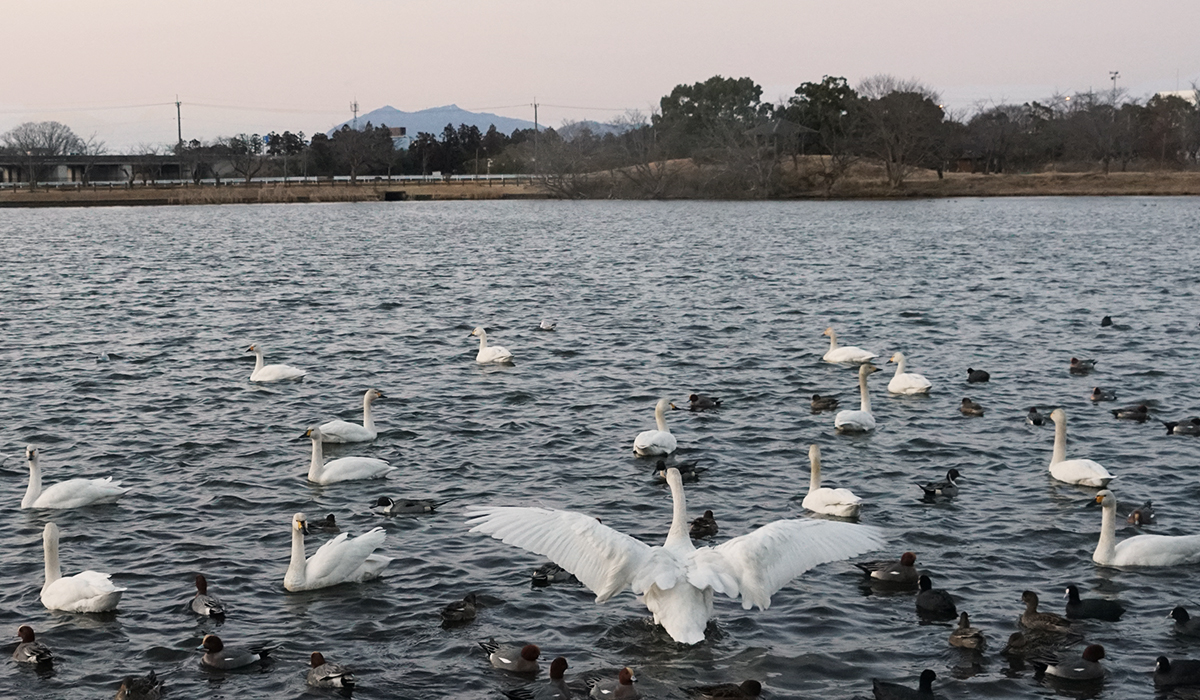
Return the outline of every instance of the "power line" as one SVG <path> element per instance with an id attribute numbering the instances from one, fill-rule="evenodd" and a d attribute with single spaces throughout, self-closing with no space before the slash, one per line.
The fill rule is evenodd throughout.
<path id="1" fill-rule="evenodd" d="M 130 109 L 173 105 L 175 102 L 166 102 L 162 103 L 151 103 L 105 106 L 48 107 L 36 107 L 20 109 L 6 109 L 0 110 L 0 114 L 17 114 L 39 112 L 73 112 L 100 111 Z"/>

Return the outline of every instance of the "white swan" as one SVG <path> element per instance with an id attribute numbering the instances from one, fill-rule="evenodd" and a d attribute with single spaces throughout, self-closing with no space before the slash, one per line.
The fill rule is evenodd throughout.
<path id="1" fill-rule="evenodd" d="M 773 594 L 794 578 L 818 564 L 845 559 L 881 546 L 883 542 L 875 528 L 840 522 L 809 519 L 776 521 L 715 547 L 695 548 L 688 533 L 688 518 L 682 481 L 677 469 L 666 471 L 674 502 L 672 524 L 663 546 L 651 546 L 600 523 L 596 518 L 580 513 L 531 507 L 493 507 L 469 514 L 471 530 L 550 558 L 596 593 L 596 602 L 601 604 L 627 587 L 641 595 L 655 619 L 678 643 L 693 644 L 703 641 L 708 619 L 712 616 L 713 591 L 735 598 L 741 595 L 743 608 L 768 609 Z"/>
<path id="2" fill-rule="evenodd" d="M 384 478 L 393 469 L 386 460 L 363 457 L 346 457 L 323 462 L 323 449 L 324 435 L 320 428 L 311 427 L 302 435 L 312 440 L 312 452 L 310 465 L 307 477 L 309 481 L 320 484 L 325 484 L 353 480 Z"/>
<path id="3" fill-rule="evenodd" d="M 69 577 L 62 577 L 58 551 L 59 527 L 51 522 L 44 527 L 43 539 L 45 570 L 45 581 L 41 593 L 41 600 L 46 609 L 90 613 L 111 611 L 117 607 L 125 589 L 114 586 L 110 580 L 110 575 L 88 570 Z"/>
<path id="4" fill-rule="evenodd" d="M 1066 431 L 1066 418 L 1063 410 L 1059 408 L 1052 411 L 1050 418 L 1055 424 L 1055 433 L 1053 453 L 1049 466 L 1049 472 L 1053 478 L 1067 483 L 1100 488 L 1107 486 L 1114 477 L 1099 463 L 1086 459 L 1065 460 Z"/>
<path id="5" fill-rule="evenodd" d="M 823 356 L 823 360 L 832 363 L 863 363 L 875 358 L 876 354 L 855 346 L 838 346 L 837 337 L 833 327 L 828 327 L 823 334 L 830 337 L 830 348 Z"/>
<path id="6" fill-rule="evenodd" d="M 365 442 L 374 440 L 378 434 L 371 413 L 371 405 L 376 399 L 385 398 L 381 391 L 374 389 L 368 389 L 365 393 L 363 399 L 363 421 L 361 425 L 342 420 L 333 420 L 319 426 L 320 430 L 324 437 L 324 442 L 337 443 Z"/>
<path id="7" fill-rule="evenodd" d="M 22 509 L 33 508 L 66 509 L 93 505 L 114 503 L 128 490 L 120 487 L 120 482 L 113 482 L 111 477 L 99 479 L 72 479 L 55 484 L 43 490 L 38 450 L 30 444 L 25 450 L 30 472 L 28 488 L 21 504 Z"/>
<path id="8" fill-rule="evenodd" d="M 487 335 L 485 331 L 482 327 L 476 327 L 469 336 L 478 336 L 480 339 L 479 349 L 476 358 L 477 363 L 484 364 L 492 364 L 511 363 L 513 359 L 513 354 L 506 348 L 499 346 L 488 346 L 487 341 Z"/>
<path id="9" fill-rule="evenodd" d="M 1103 566 L 1173 566 L 1200 563 L 1200 535 L 1171 536 L 1155 535 L 1139 535 L 1128 538 L 1118 543 L 1115 536 L 1117 499 L 1110 490 L 1105 489 L 1096 494 L 1094 504 L 1102 505 L 1102 520 L 1100 537 L 1093 556 L 1095 562 Z"/>
<path id="10" fill-rule="evenodd" d="M 254 353 L 256 357 L 255 367 L 250 377 L 250 381 L 264 383 L 304 377 L 306 372 L 298 368 L 282 364 L 264 365 L 263 351 L 258 345 L 251 345 L 246 352 Z"/>
<path id="11" fill-rule="evenodd" d="M 895 362 L 897 366 L 894 376 L 889 382 L 887 388 L 890 393 L 899 394 L 928 394 L 931 388 L 931 383 L 923 375 L 906 372 L 906 358 L 903 353 L 897 352 L 889 359 L 888 363 Z"/>
<path id="12" fill-rule="evenodd" d="M 306 515 L 297 512 L 292 519 L 292 542 L 290 563 L 284 579 L 284 587 L 291 592 L 318 589 L 348 582 L 359 582 L 380 577 L 392 558 L 372 553 L 385 542 L 386 534 L 380 526 L 352 539 L 348 539 L 348 533 L 342 533 L 322 545 L 313 555 L 306 560 L 304 537 L 307 531 Z"/>
<path id="13" fill-rule="evenodd" d="M 820 449 L 818 445 L 812 444 L 809 451 L 811 469 L 809 490 L 802 503 L 804 508 L 817 513 L 847 518 L 853 518 L 858 516 L 862 500 L 848 489 L 842 488 L 833 489 L 821 486 L 821 462 Z"/>
<path id="14" fill-rule="evenodd" d="M 839 432 L 847 433 L 868 432 L 875 429 L 876 423 L 871 411 L 867 380 L 868 375 L 880 369 L 870 364 L 861 364 L 859 371 L 860 401 L 860 410 L 844 410 L 837 413 L 835 417 L 835 429 Z"/>
<path id="15" fill-rule="evenodd" d="M 677 440 L 669 431 L 665 420 L 664 413 L 671 405 L 670 400 L 662 398 L 656 403 L 655 416 L 657 429 L 644 431 L 636 435 L 634 443 L 634 452 L 640 456 L 664 456 L 673 453 L 677 447 Z"/>

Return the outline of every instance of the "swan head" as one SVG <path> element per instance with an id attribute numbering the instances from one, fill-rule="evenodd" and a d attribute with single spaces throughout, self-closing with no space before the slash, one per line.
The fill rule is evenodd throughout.
<path id="1" fill-rule="evenodd" d="M 880 371 L 880 368 L 872 364 L 868 363 L 863 363 L 860 367 L 859 373 L 861 378 L 865 378 L 872 373 Z"/>
<path id="2" fill-rule="evenodd" d="M 35 634 L 31 627 L 27 625 L 21 625 L 18 630 L 17 636 L 21 639 L 22 643 L 30 643 L 35 641 Z"/>
<path id="3" fill-rule="evenodd" d="M 1051 412 L 1050 417 L 1053 422 L 1057 425 L 1065 423 L 1065 412 L 1060 408 L 1056 408 Z"/>
<path id="4" fill-rule="evenodd" d="M 898 363 L 904 360 L 905 356 L 900 352 L 896 352 L 889 358 L 888 363 Z"/>
<path id="5" fill-rule="evenodd" d="M 248 347 L 246 351 L 247 353 L 260 354 L 263 352 L 260 346 L 253 344 Z"/>
<path id="6" fill-rule="evenodd" d="M 1100 505 L 1106 509 L 1111 508 L 1115 509 L 1117 501 L 1115 495 L 1111 490 L 1103 489 L 1097 493 L 1093 501 L 1088 505 Z"/>
<path id="7" fill-rule="evenodd" d="M 832 337 L 836 334 L 835 333 L 834 329 L 832 327 L 828 327 L 824 330 L 823 335 L 826 336 Z"/>
<path id="8" fill-rule="evenodd" d="M 55 544 L 59 540 L 60 534 L 59 528 L 54 522 L 50 522 L 44 527 L 43 538 L 44 543 L 54 542 Z"/>
<path id="9" fill-rule="evenodd" d="M 37 448 L 31 445 L 27 445 L 25 453 L 26 459 L 30 462 L 36 464 L 38 457 L 38 452 Z"/>
<path id="10" fill-rule="evenodd" d="M 819 462 L 821 457 L 821 452 L 819 446 L 816 444 L 811 444 L 809 450 L 809 454 L 810 462 Z"/>
<path id="11" fill-rule="evenodd" d="M 386 397 L 380 390 L 372 389 L 367 392 L 368 401 L 372 401 Z"/>
<path id="12" fill-rule="evenodd" d="M 562 679 L 568 667 L 567 659 L 561 656 L 554 659 L 551 664 L 549 674 L 551 679 Z"/>
<path id="13" fill-rule="evenodd" d="M 293 529 L 302 533 L 303 534 L 308 534 L 308 526 L 306 517 L 304 513 L 295 513 L 292 520 Z"/>
<path id="14" fill-rule="evenodd" d="M 520 650 L 520 655 L 524 660 L 532 662 L 537 660 L 540 655 L 540 649 L 537 645 L 531 644 L 527 644 Z"/>
<path id="15" fill-rule="evenodd" d="M 666 470 L 666 479 L 669 485 L 673 488 L 682 489 L 682 477 L 678 469 L 674 467 L 672 467 Z"/>
<path id="16" fill-rule="evenodd" d="M 309 438 L 315 442 L 323 442 L 324 434 L 320 431 L 319 427 L 313 426 L 308 428 L 301 438 Z"/>
<path id="17" fill-rule="evenodd" d="M 208 634 L 203 638 L 202 643 L 198 648 L 199 650 L 203 650 L 210 653 L 215 653 L 223 650 L 223 642 L 219 637 L 213 634 Z"/>
<path id="18" fill-rule="evenodd" d="M 476 327 L 469 335 L 468 337 L 486 337 L 486 331 L 481 327 Z"/>
<path id="19" fill-rule="evenodd" d="M 669 399 L 665 398 L 660 398 L 656 405 L 656 413 L 660 414 L 664 412 L 669 409 L 673 409 L 675 408 L 673 404 Z"/>
<path id="20" fill-rule="evenodd" d="M 312 668 L 317 668 L 325 664 L 325 660 L 323 656 L 320 652 L 312 652 L 310 659 L 310 664 Z"/>

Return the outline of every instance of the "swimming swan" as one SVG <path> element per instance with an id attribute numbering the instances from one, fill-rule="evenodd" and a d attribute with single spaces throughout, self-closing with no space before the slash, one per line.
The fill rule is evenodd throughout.
<path id="1" fill-rule="evenodd" d="M 1102 505 L 1102 521 L 1099 541 L 1093 555 L 1093 561 L 1103 566 L 1171 566 L 1200 563 L 1200 535 L 1173 536 L 1153 535 L 1139 535 L 1128 538 L 1118 543 L 1115 536 L 1117 499 L 1110 490 L 1105 489 L 1096 494 L 1094 502 L 1088 505 Z"/>
<path id="2" fill-rule="evenodd" d="M 835 429 L 839 432 L 869 432 L 875 428 L 876 422 L 871 412 L 867 381 L 868 375 L 880 369 L 870 364 L 862 364 L 859 370 L 860 410 L 843 410 L 835 415 Z"/>
<path id="3" fill-rule="evenodd" d="M 362 425 L 342 420 L 333 420 L 319 426 L 324 442 L 337 443 L 366 442 L 374 440 L 378 434 L 371 413 L 371 404 L 376 400 L 384 397 L 381 391 L 374 389 L 368 389 L 365 393 L 363 399 L 363 421 Z"/>
<path id="4" fill-rule="evenodd" d="M 672 405 L 667 398 L 662 398 L 656 403 L 655 416 L 657 429 L 644 431 L 636 435 L 634 443 L 634 452 L 639 456 L 664 456 L 673 453 L 677 447 L 677 440 L 669 431 L 665 421 L 664 413 Z"/>
<path id="5" fill-rule="evenodd" d="M 823 334 L 830 337 L 830 348 L 823 356 L 823 360 L 832 363 L 863 363 L 875 358 L 876 354 L 855 346 L 838 346 L 837 337 L 833 327 L 828 327 Z"/>
<path id="6" fill-rule="evenodd" d="M 348 582 L 359 582 L 379 577 L 392 559 L 372 552 L 383 544 L 386 534 L 380 526 L 349 540 L 347 533 L 342 533 L 322 545 L 313 555 L 306 560 L 304 537 L 307 531 L 306 515 L 297 512 L 292 518 L 292 536 L 291 559 L 284 580 L 285 589 L 292 592 L 318 589 Z"/>
<path id="7" fill-rule="evenodd" d="M 1049 472 L 1053 478 L 1067 483 L 1100 488 L 1107 486 L 1114 477 L 1099 463 L 1086 459 L 1065 460 L 1066 418 L 1063 410 L 1059 408 L 1053 411 L 1050 416 L 1055 425 L 1055 435 L 1053 452 L 1049 467 Z"/>
<path id="8" fill-rule="evenodd" d="M 278 364 L 264 366 L 263 351 L 258 345 L 252 345 L 245 351 L 256 355 L 256 364 L 249 381 L 265 383 L 304 377 L 306 373 L 305 371 L 288 365 Z"/>
<path id="9" fill-rule="evenodd" d="M 916 394 L 929 394 L 932 385 L 923 375 L 906 372 L 906 358 L 903 353 L 897 352 L 887 361 L 898 363 L 894 376 L 889 382 L 887 388 L 890 393 L 911 395 Z"/>
<path id="10" fill-rule="evenodd" d="M 838 517 L 851 518 L 858 516 L 862 499 L 854 494 L 850 490 L 843 488 L 833 489 L 821 486 L 821 462 L 820 449 L 818 445 L 812 444 L 809 451 L 810 463 L 810 485 L 809 490 L 802 503 L 803 507 L 814 512 Z"/>
<path id="11" fill-rule="evenodd" d="M 704 641 L 707 622 L 713 613 L 713 592 L 721 592 L 733 599 L 741 595 L 743 608 L 769 609 L 772 595 L 794 578 L 819 564 L 845 559 L 883 545 L 878 529 L 848 523 L 810 519 L 779 520 L 714 547 L 695 548 L 688 533 L 687 507 L 681 477 L 673 467 L 667 471 L 674 506 L 670 529 L 663 546 L 651 546 L 617 531 L 584 514 L 533 507 L 492 507 L 469 514 L 471 530 L 548 557 L 571 573 L 596 594 L 596 602 L 601 604 L 627 587 L 643 597 L 654 618 L 677 643 L 694 644 Z"/>
<path id="12" fill-rule="evenodd" d="M 62 577 L 58 553 L 59 527 L 51 522 L 45 526 L 43 537 L 45 568 L 45 581 L 41 593 L 41 600 L 46 609 L 73 612 L 95 613 L 115 610 L 125 589 L 114 586 L 110 580 L 110 575 L 88 570 L 69 577 Z"/>
<path id="13" fill-rule="evenodd" d="M 111 477 L 100 479 L 72 479 L 55 484 L 43 490 L 38 450 L 30 444 L 26 449 L 30 475 L 27 491 L 21 503 L 21 509 L 33 508 L 66 509 L 93 505 L 114 503 L 128 490 L 120 487 L 120 482 L 113 482 Z"/>
<path id="14" fill-rule="evenodd" d="M 484 364 L 492 364 L 511 363 L 513 359 L 513 354 L 506 348 L 499 346 L 488 346 L 487 341 L 487 335 L 485 331 L 482 327 L 476 327 L 468 337 L 477 336 L 481 339 L 476 359 L 477 363 Z"/>
<path id="15" fill-rule="evenodd" d="M 312 427 L 307 430 L 302 437 L 310 437 L 312 442 L 312 454 L 307 479 L 320 485 L 352 480 L 383 478 L 393 469 L 386 460 L 363 457 L 347 457 L 335 459 L 323 464 L 323 449 L 324 435 L 320 428 Z"/>

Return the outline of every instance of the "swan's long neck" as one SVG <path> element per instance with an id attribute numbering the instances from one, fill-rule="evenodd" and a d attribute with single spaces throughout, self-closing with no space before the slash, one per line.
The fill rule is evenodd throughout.
<path id="1" fill-rule="evenodd" d="M 263 353 L 260 349 L 255 351 L 256 361 L 255 368 L 255 372 L 262 369 L 264 365 L 264 360 Z"/>
<path id="2" fill-rule="evenodd" d="M 369 391 L 364 395 L 363 424 L 367 430 L 374 432 L 375 430 L 371 410 L 373 391 Z"/>
<path id="3" fill-rule="evenodd" d="M 1054 446 L 1051 461 L 1052 465 L 1065 460 L 1066 430 L 1066 420 L 1065 417 L 1060 421 L 1056 422 Z"/>
<path id="4" fill-rule="evenodd" d="M 1102 520 L 1100 537 L 1092 559 L 1098 563 L 1106 563 L 1111 561 L 1115 558 L 1116 535 L 1116 505 L 1115 498 L 1102 503 Z"/>
<path id="5" fill-rule="evenodd" d="M 35 503 L 41 492 L 42 486 L 41 472 L 37 457 L 35 456 L 29 459 L 29 469 L 30 473 L 27 491 L 21 503 L 21 508 L 29 508 Z"/>
<path id="6" fill-rule="evenodd" d="M 860 409 L 865 412 L 870 412 L 871 408 L 870 403 L 867 380 L 868 374 L 864 372 L 860 371 L 859 377 L 860 391 L 860 397 L 861 401 L 860 405 Z"/>
<path id="7" fill-rule="evenodd" d="M 678 548 L 695 549 L 690 537 L 687 516 L 686 500 L 681 478 L 676 470 L 668 470 L 668 483 L 670 487 L 673 499 L 673 519 L 664 546 Z"/>
<path id="8" fill-rule="evenodd" d="M 906 373 L 906 359 L 902 354 L 897 362 L 896 376 L 898 375 Z"/>
<path id="9" fill-rule="evenodd" d="M 480 340 L 479 351 L 482 353 L 487 347 L 487 339 L 486 332 L 481 332 L 479 335 Z"/>
<path id="10" fill-rule="evenodd" d="M 821 463 L 819 454 L 813 454 L 811 457 L 811 463 L 810 482 L 809 493 L 813 493 L 821 488 Z"/>
<path id="11" fill-rule="evenodd" d="M 323 470 L 323 448 L 321 439 L 312 438 L 312 454 L 309 472 L 308 473 L 308 479 L 312 481 L 317 481 Z"/>
<path id="12" fill-rule="evenodd" d="M 830 346 L 829 350 L 832 351 L 838 349 L 837 337 L 835 332 L 831 331 L 830 334 Z"/>
<path id="13" fill-rule="evenodd" d="M 284 579 L 289 585 L 294 586 L 298 584 L 302 585 L 305 581 L 306 566 L 304 534 L 293 522 L 292 535 L 291 556 L 289 566 Z"/>
<path id="14" fill-rule="evenodd" d="M 57 536 L 44 536 L 45 583 L 43 589 L 51 584 L 61 578 L 61 570 L 58 549 L 58 540 Z"/>
<path id="15" fill-rule="evenodd" d="M 665 419 L 664 412 L 664 407 L 661 405 L 656 406 L 655 415 L 657 430 L 665 432 L 669 432 Z"/>

